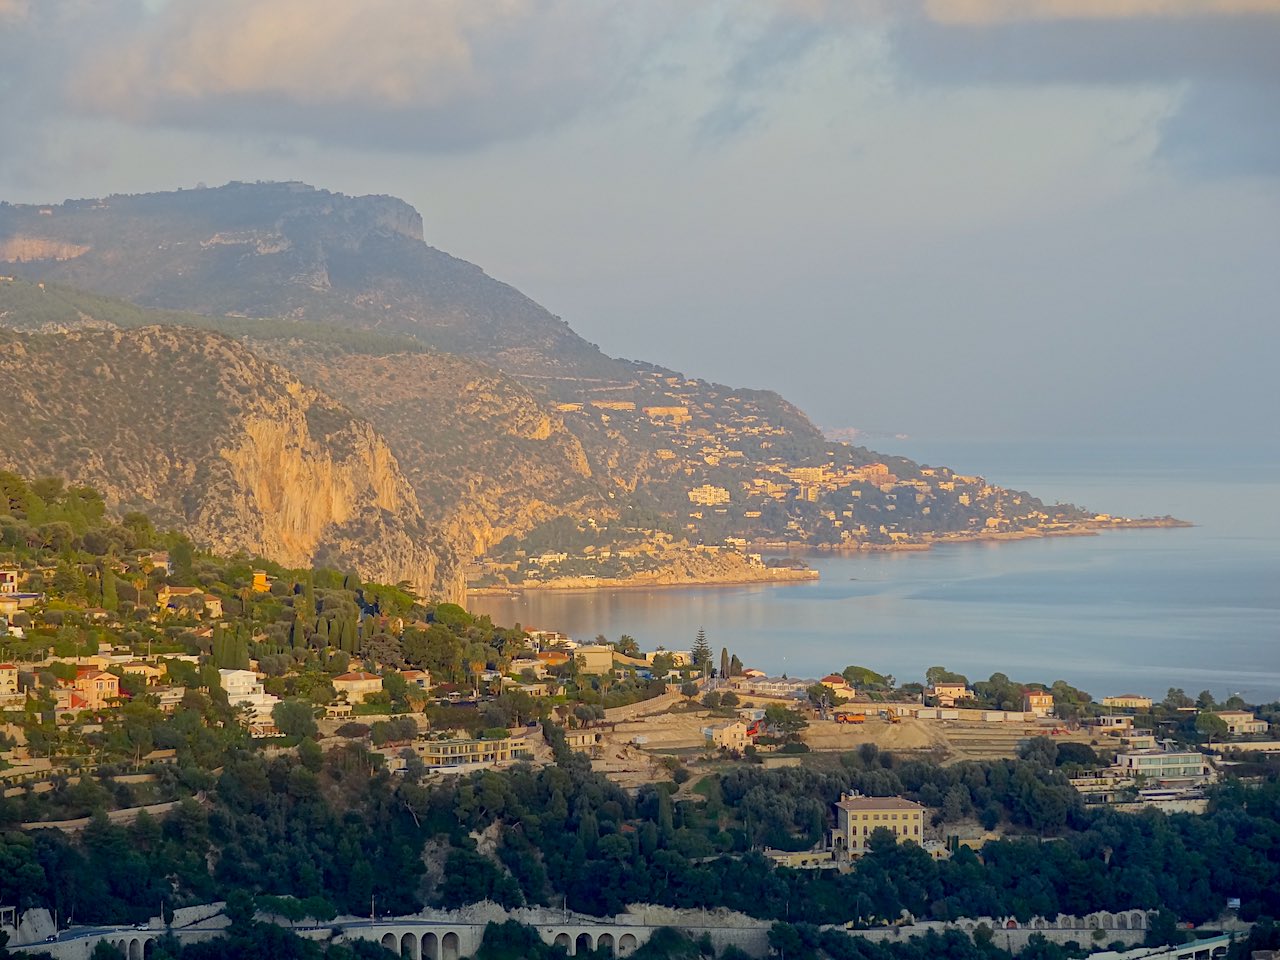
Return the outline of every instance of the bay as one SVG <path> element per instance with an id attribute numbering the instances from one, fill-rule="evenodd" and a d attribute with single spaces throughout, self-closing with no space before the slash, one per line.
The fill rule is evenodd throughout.
<path id="1" fill-rule="evenodd" d="M 1251 703 L 1280 700 L 1280 458 L 1275 450 L 1225 445 L 1133 442 L 1009 443 L 926 441 L 879 442 L 878 449 L 984 476 L 994 483 L 1027 490 L 1049 502 L 1062 500 L 1121 515 L 1172 515 L 1195 522 L 1192 528 L 1115 531 L 1096 536 L 942 546 L 927 552 L 810 555 L 822 580 L 797 584 L 523 593 L 517 597 L 475 597 L 469 606 L 501 623 L 560 630 L 579 640 L 631 634 L 646 648 L 688 649 L 697 630 L 704 627 L 713 648 L 727 647 L 747 664 L 770 672 L 814 678 L 856 662 L 904 681 L 922 679 L 927 667 L 940 664 L 978 680 L 998 671 L 1020 681 L 1067 681 L 1095 695 L 1137 692 L 1162 697 L 1171 686 L 1195 695 L 1205 688 L 1221 699 L 1237 692 Z"/>

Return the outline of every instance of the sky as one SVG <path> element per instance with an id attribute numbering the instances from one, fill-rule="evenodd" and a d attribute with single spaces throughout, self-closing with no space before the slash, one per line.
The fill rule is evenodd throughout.
<path id="1" fill-rule="evenodd" d="M 824 426 L 929 438 L 1221 438 L 1280 446 L 1280 323 L 1280 0 L 345 0 L 0 0 L 0 199 L 37 202 L 246 180 L 301 180 L 340 192 L 397 194 L 423 212 L 427 241 L 518 287 L 612 355 L 652 361 L 719 382 L 779 390 Z"/>

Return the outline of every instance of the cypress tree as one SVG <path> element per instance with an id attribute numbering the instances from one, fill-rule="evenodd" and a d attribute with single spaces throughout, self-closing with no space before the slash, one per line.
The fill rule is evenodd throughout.
<path id="1" fill-rule="evenodd" d="M 727 648 L 722 647 L 720 658 L 720 678 L 726 678 L 730 676 L 730 660 Z"/>
<path id="2" fill-rule="evenodd" d="M 110 569 L 104 567 L 102 573 L 102 605 L 104 609 L 114 612 L 118 609 L 119 603 L 115 575 Z"/>

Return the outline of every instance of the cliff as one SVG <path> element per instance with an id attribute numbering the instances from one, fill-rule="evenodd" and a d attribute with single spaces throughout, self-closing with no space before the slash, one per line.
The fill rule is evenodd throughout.
<path id="1" fill-rule="evenodd" d="M 367 422 L 355 418 L 338 404 L 227 337 L 209 332 L 169 327 L 146 327 L 127 331 L 75 331 L 59 334 L 0 333 L 0 388 L 11 411 L 0 424 L 0 465 L 27 473 L 51 473 L 98 487 L 115 510 L 146 509 L 159 523 L 180 526 L 197 541 L 221 553 L 249 552 L 292 566 L 329 565 L 384 582 L 409 581 L 422 595 L 458 598 L 462 591 L 461 567 L 454 551 L 441 538 L 429 536 L 414 492 L 389 447 Z"/>
<path id="2" fill-rule="evenodd" d="M 559 515 L 607 517 L 615 512 L 592 469 L 580 439 L 566 427 L 563 417 L 520 383 L 494 369 L 457 356 L 428 352 L 381 355 L 357 354 L 296 340 L 253 340 L 254 348 L 329 394 L 375 425 L 405 468 L 428 524 L 467 556 L 482 554 L 507 537 L 520 537 L 534 527 Z"/>

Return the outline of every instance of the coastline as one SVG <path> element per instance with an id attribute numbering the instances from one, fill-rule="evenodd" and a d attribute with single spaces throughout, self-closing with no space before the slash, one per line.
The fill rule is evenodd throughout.
<path id="1" fill-rule="evenodd" d="M 743 576 L 739 573 L 719 578 L 711 577 L 685 577 L 677 579 L 662 571 L 655 571 L 651 574 L 625 578 L 599 578 L 569 577 L 545 581 L 525 581 L 505 587 L 479 587 L 466 589 L 467 597 L 506 596 L 534 591 L 587 592 L 604 589 L 615 590 L 661 588 L 693 588 L 816 581 L 821 578 L 818 570 L 786 568 L 763 569 L 760 576 Z"/>
<path id="2" fill-rule="evenodd" d="M 825 554 L 853 554 L 869 552 L 921 552 L 931 550 L 938 546 L 992 542 L 1012 542 L 1060 537 L 1082 537 L 1097 536 L 1106 531 L 1137 529 L 1173 529 L 1194 527 L 1195 523 L 1170 517 L 1133 519 L 1121 518 L 1106 521 L 1092 520 L 1047 529 L 1029 528 L 1007 531 L 995 531 L 987 530 L 938 534 L 923 534 L 919 540 L 893 543 L 862 543 L 827 545 L 815 545 L 797 541 L 754 541 L 749 545 L 753 550 L 786 552 L 790 554 L 820 553 Z"/>
<path id="3" fill-rule="evenodd" d="M 1189 528 L 1196 524 L 1170 517 L 1092 520 L 1045 529 L 1026 529 L 1007 531 L 982 531 L 925 535 L 918 541 L 883 544 L 866 543 L 831 545 L 818 545 L 786 541 L 756 541 L 751 544 L 752 550 L 780 552 L 794 555 L 923 552 L 942 546 L 981 543 L 1013 542 L 1060 537 L 1087 537 L 1114 530 L 1138 529 Z M 760 568 L 759 575 L 744 576 L 741 569 L 719 576 L 694 576 L 674 574 L 670 571 L 653 571 L 627 578 L 568 577 L 542 581 L 525 581 L 505 586 L 467 587 L 466 597 L 510 596 L 530 591 L 586 592 L 600 590 L 663 589 L 805 582 L 820 579 L 819 571 L 807 568 Z"/>

